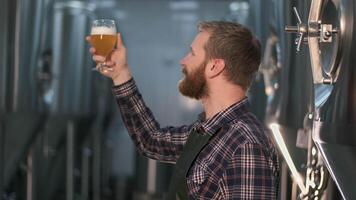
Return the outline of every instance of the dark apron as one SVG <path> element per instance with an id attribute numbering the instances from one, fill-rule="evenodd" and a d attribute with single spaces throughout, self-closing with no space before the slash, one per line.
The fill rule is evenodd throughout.
<path id="1" fill-rule="evenodd" d="M 203 135 L 194 131 L 191 132 L 181 154 L 176 163 L 175 168 L 171 181 L 168 193 L 165 199 L 168 200 L 188 200 L 188 191 L 187 180 L 186 178 L 189 170 L 196 158 L 203 148 L 208 142 L 211 136 L 211 135 L 207 134 Z"/>

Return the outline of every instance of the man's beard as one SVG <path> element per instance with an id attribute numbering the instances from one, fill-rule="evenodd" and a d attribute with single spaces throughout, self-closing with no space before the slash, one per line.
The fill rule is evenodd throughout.
<path id="1" fill-rule="evenodd" d="M 207 91 L 206 80 L 204 76 L 205 67 L 207 63 L 205 60 L 197 69 L 192 71 L 188 73 L 188 72 L 184 67 L 183 72 L 185 76 L 179 83 L 179 90 L 181 94 L 188 97 L 193 98 L 198 100 L 207 95 Z"/>

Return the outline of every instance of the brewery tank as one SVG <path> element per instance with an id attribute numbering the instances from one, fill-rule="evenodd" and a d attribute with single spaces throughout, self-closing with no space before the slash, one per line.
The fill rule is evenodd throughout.
<path id="1" fill-rule="evenodd" d="M 330 43 L 322 43 L 316 49 L 320 52 L 320 65 L 325 79 L 332 79 L 325 84 L 314 84 L 315 96 L 315 110 L 313 124 L 314 128 L 313 133 L 313 139 L 322 155 L 326 165 L 341 194 L 344 199 L 356 199 L 356 193 L 354 189 L 355 180 L 349 177 L 356 176 L 354 168 L 356 164 L 356 136 L 356 72 L 355 67 L 356 63 L 356 59 L 354 55 L 356 51 L 356 38 L 355 34 L 356 20 L 356 3 L 351 0 L 340 0 L 336 1 L 324 1 L 318 19 L 324 24 L 328 24 L 332 25 L 334 32 Z"/>

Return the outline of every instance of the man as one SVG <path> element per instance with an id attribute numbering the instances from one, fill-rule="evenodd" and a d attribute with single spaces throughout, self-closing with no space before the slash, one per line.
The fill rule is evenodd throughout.
<path id="1" fill-rule="evenodd" d="M 199 31 L 191 46 L 190 52 L 181 61 L 182 71 L 185 76 L 179 83 L 179 90 L 184 95 L 201 101 L 204 111 L 196 122 L 189 125 L 161 128 L 144 102 L 132 77 L 126 58 L 126 50 L 119 33 L 117 39 L 117 47 L 112 53 L 108 60 L 95 54 L 95 49 L 91 48 L 90 51 L 93 55 L 93 60 L 97 62 L 106 62 L 107 68 L 101 68 L 100 72 L 114 81 L 113 92 L 121 112 L 122 117 L 130 135 L 138 149 L 143 155 L 157 160 L 176 164 L 167 199 L 276 199 L 278 180 L 278 161 L 274 146 L 265 133 L 263 126 L 248 109 L 248 101 L 246 93 L 260 64 L 260 45 L 258 41 L 249 30 L 241 25 L 229 22 L 214 21 L 200 23 L 198 27 Z"/>

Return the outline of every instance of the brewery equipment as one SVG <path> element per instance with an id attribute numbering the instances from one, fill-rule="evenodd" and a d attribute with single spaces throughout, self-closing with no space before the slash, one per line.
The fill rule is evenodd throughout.
<path id="1" fill-rule="evenodd" d="M 353 180 L 346 177 L 354 176 L 352 168 L 355 166 L 355 153 L 353 136 L 355 131 L 354 123 L 355 119 L 354 115 L 355 111 L 353 90 L 355 86 L 353 65 L 355 61 L 352 55 L 355 39 L 353 34 L 355 21 L 355 5 L 353 1 L 330 1 L 312 0 L 310 7 L 309 17 L 307 23 L 303 23 L 295 7 L 294 12 L 298 20 L 298 26 L 294 27 L 289 26 L 285 27 L 287 32 L 295 32 L 299 35 L 296 41 L 298 52 L 303 43 L 307 43 L 309 48 L 313 81 L 313 93 L 314 99 L 311 103 L 314 110 L 310 110 L 309 117 L 312 124 L 312 135 L 314 144 L 309 146 L 312 157 L 320 154 L 322 158 L 322 165 L 315 165 L 316 161 L 308 168 L 306 180 L 307 185 L 310 189 L 305 196 L 310 197 L 316 194 L 320 194 L 321 190 L 325 189 L 325 180 L 329 172 L 335 182 L 343 199 L 352 199 L 356 198 L 354 188 L 352 190 Z M 348 162 L 340 161 L 341 157 Z"/>

